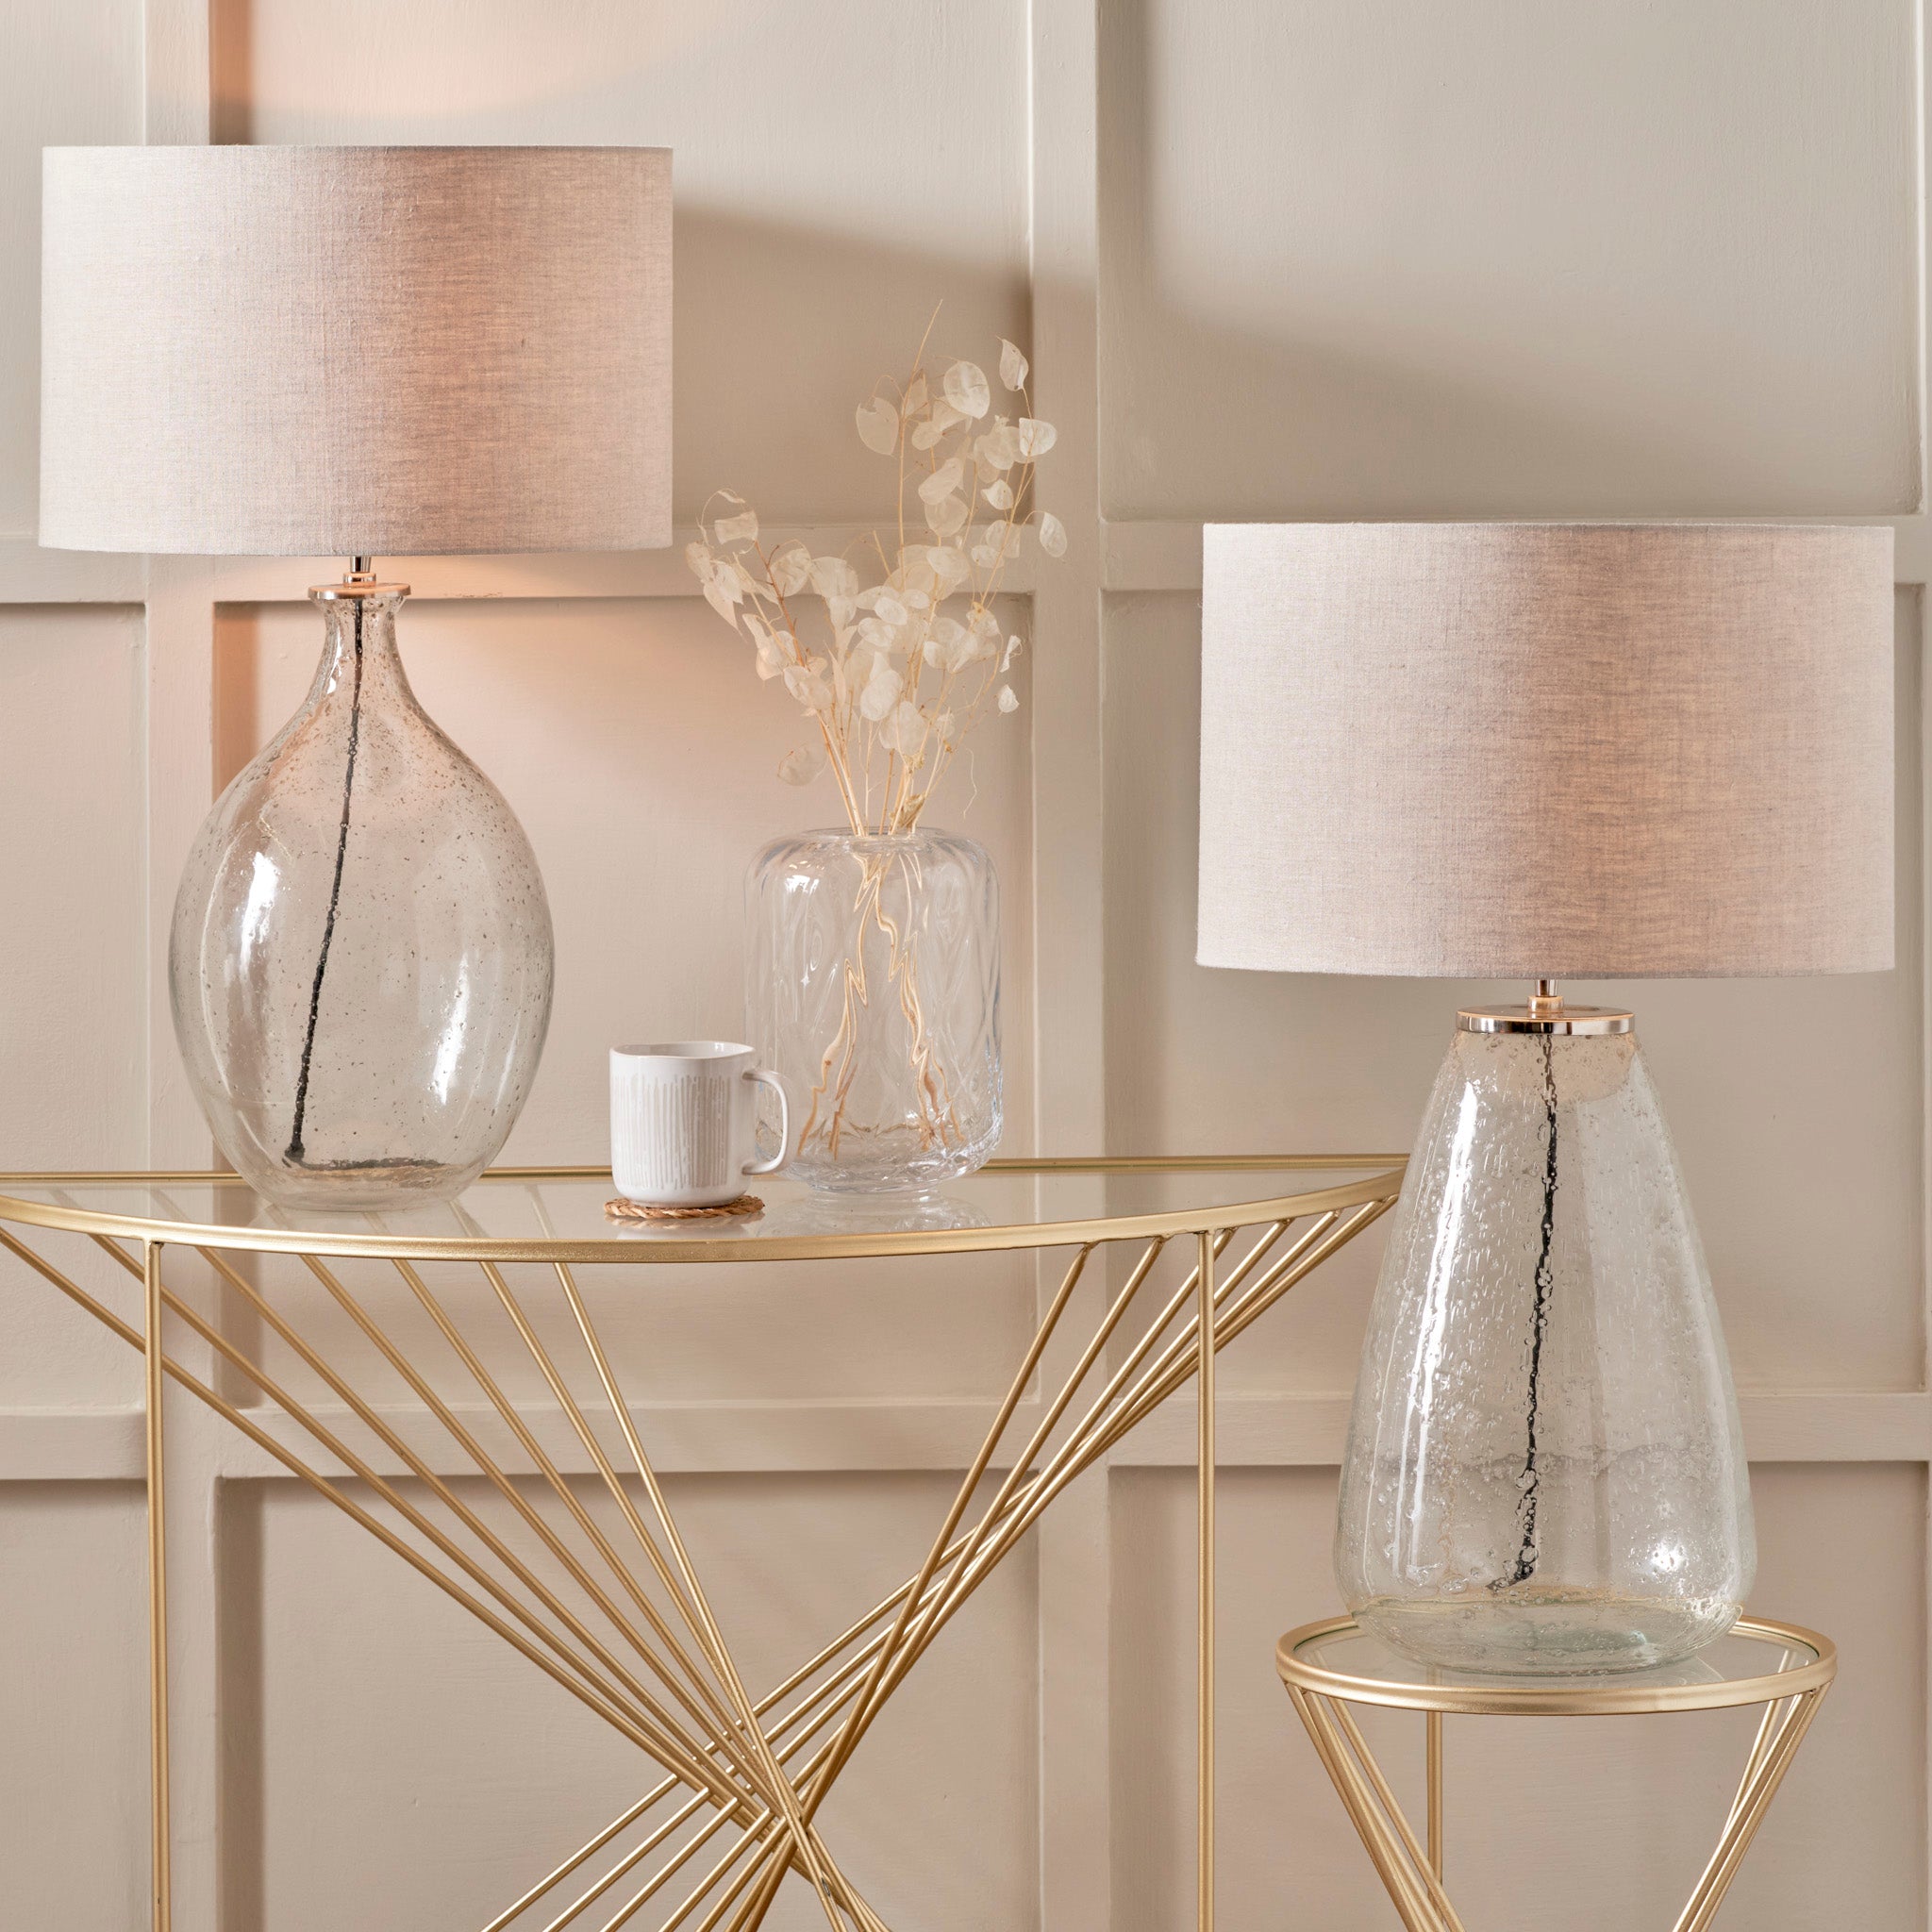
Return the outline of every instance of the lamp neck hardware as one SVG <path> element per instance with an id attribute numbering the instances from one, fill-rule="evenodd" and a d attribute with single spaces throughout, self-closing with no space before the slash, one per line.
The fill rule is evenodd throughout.
<path id="1" fill-rule="evenodd" d="M 1529 1000 L 1521 1007 L 1465 1009 L 1457 1014 L 1457 1026 L 1460 1031 L 1490 1034 L 1521 1033 L 1542 1035 L 1602 1036 L 1633 1032 L 1634 1017 L 1628 1010 L 1567 1005 L 1552 977 L 1536 978 Z"/>
<path id="2" fill-rule="evenodd" d="M 311 588 L 308 593 L 311 598 L 324 602 L 352 601 L 388 595 L 408 596 L 410 587 L 405 583 L 380 581 L 374 568 L 375 558 L 365 555 L 355 555 L 349 560 L 349 566 L 339 582 Z"/>
<path id="3" fill-rule="evenodd" d="M 1530 1017 L 1541 1019 L 1556 1019 L 1564 1013 L 1564 1002 L 1553 979 L 1540 978 L 1535 981 L 1534 991 L 1527 1004 L 1526 1010 Z"/>

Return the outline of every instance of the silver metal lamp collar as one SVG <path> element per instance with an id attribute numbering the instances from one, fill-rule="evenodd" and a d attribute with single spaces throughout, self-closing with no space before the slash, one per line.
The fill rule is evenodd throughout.
<path id="1" fill-rule="evenodd" d="M 358 555 L 350 558 L 350 567 L 339 583 L 309 588 L 308 596 L 319 601 L 352 601 L 394 594 L 408 595 L 410 588 L 408 584 L 379 582 L 373 568 L 374 558 Z"/>
<path id="2" fill-rule="evenodd" d="M 1629 1033 L 1634 1030 L 1634 1015 L 1627 1010 L 1566 1004 L 1552 979 L 1539 978 L 1529 1001 L 1524 1006 L 1463 1009 L 1457 1015 L 1457 1029 L 1476 1033 L 1524 1033 L 1539 1035 L 1599 1036 Z"/>

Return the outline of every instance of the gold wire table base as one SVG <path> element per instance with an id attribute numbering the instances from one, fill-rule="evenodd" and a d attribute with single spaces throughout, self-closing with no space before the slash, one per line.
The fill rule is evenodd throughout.
<path id="1" fill-rule="evenodd" d="M 1276 1665 L 1287 1693 L 1407 1932 L 1466 1932 L 1444 1888 L 1443 1723 L 1449 1713 L 1537 1717 L 1625 1715 L 1763 1705 L 1764 1710 L 1719 1840 L 1673 1931 L 1707 1932 L 1837 1672 L 1836 1649 L 1818 1633 L 1763 1619 L 1740 1619 L 1733 1634 L 1782 1648 L 1779 1668 L 1759 1676 L 1678 1683 L 1645 1683 L 1641 1674 L 1552 1686 L 1473 1678 L 1428 1683 L 1350 1676 L 1312 1660 L 1311 1652 L 1357 1629 L 1352 1618 L 1341 1617 L 1301 1627 L 1283 1636 Z M 1399 1707 L 1424 1712 L 1426 1839 L 1419 1840 L 1350 1710 L 1351 1703 Z"/>
<path id="2" fill-rule="evenodd" d="M 175 1213 L 164 1186 L 209 1176 L 0 1176 L 37 1198 L 1 1197 L 0 1245 L 144 1356 L 149 1524 L 154 1927 L 168 1932 L 171 1919 L 163 1387 L 171 1379 L 353 1521 L 653 1760 L 662 1775 L 481 1929 L 608 1932 L 635 1924 L 696 1932 L 753 1932 L 788 1878 L 807 1886 L 833 1932 L 888 1930 L 820 1836 L 816 1813 L 885 1704 L 940 1633 L 1064 1489 L 1198 1375 L 1199 1932 L 1213 1926 L 1214 1355 L 1396 1202 L 1399 1157 L 1302 1157 L 1281 1161 L 1002 1162 L 1008 1172 L 1128 1172 L 1217 1166 L 1383 1169 L 1359 1183 L 1237 1206 L 959 1232 L 628 1246 L 615 1241 L 408 1239 L 207 1225 Z M 830 1257 L 995 1249 L 1073 1250 L 990 1426 L 917 1573 L 778 1685 L 755 1699 L 737 1671 L 576 1274 L 582 1263 Z M 291 1257 L 414 1400 L 406 1420 L 438 1431 L 434 1454 L 303 1332 L 258 1276 L 275 1255 Z M 139 1321 L 125 1320 L 28 1240 L 47 1230 L 89 1241 L 142 1287 Z M 568 1453 L 555 1454 L 486 1357 L 478 1308 L 537 1371 Z M 171 1219 L 88 1206 L 88 1189 L 130 1181 L 152 1188 Z M 251 1349 L 179 1277 L 192 1267 L 255 1324 Z M 458 1301 L 428 1273 L 454 1262 L 478 1270 L 488 1294 Z M 385 1262 L 392 1311 L 350 1269 L 366 1261 Z M 501 1180 L 586 1179 L 603 1170 L 519 1170 Z M 1142 1298 L 1170 1242 L 1180 1279 Z M 434 1351 L 405 1345 L 395 1313 L 436 1336 Z M 168 1326 L 198 1344 L 193 1363 L 168 1350 Z M 1013 1423 L 1032 1390 L 1039 1409 L 1022 1441 Z M 512 1283 L 510 1269 L 535 1265 L 540 1290 Z M 456 1476 L 483 1478 L 481 1500 L 456 1488 Z"/>

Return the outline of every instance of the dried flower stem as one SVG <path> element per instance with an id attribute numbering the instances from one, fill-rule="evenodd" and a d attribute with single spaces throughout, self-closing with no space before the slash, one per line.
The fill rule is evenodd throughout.
<path id="1" fill-rule="evenodd" d="M 934 1049 L 918 988 L 915 947 L 885 909 L 884 891 L 888 871 L 896 854 L 863 854 L 856 910 L 857 937 L 842 964 L 841 1014 L 839 1029 L 824 1049 L 798 1143 L 804 1149 L 820 1134 L 831 1157 L 838 1156 L 851 1086 L 858 1069 L 862 1009 L 870 1006 L 865 956 L 868 924 L 881 935 L 886 944 L 888 983 L 896 990 L 910 1038 L 909 1056 L 919 1109 L 918 1129 L 922 1150 L 956 1143 L 961 1135 L 947 1076 Z M 908 853 L 904 858 L 917 883 L 918 858 Z M 832 1107 L 822 1129 L 819 1116 L 828 1098 Z"/>

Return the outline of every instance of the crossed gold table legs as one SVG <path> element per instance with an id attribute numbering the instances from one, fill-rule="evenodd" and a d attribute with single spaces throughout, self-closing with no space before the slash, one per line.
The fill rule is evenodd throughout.
<path id="1" fill-rule="evenodd" d="M 1788 1643 L 1775 1672 L 1724 1682 L 1668 1685 L 1647 1700 L 1636 1676 L 1540 1690 L 1527 1678 L 1502 1685 L 1488 1679 L 1491 1696 L 1447 1674 L 1424 1674 L 1400 1696 L 1309 1661 L 1322 1639 L 1348 1629 L 1351 1620 L 1338 1619 L 1284 1637 L 1278 1655 L 1286 1690 L 1407 1932 L 1466 1932 L 1444 1887 L 1443 1800 L 1443 1707 L 1491 1715 L 1585 1716 L 1763 1704 L 1763 1712 L 1718 1842 L 1674 1925 L 1674 1932 L 1707 1932 L 1835 1675 L 1836 1652 L 1816 1634 L 1757 1620 L 1740 1620 L 1737 1633 L 1772 1644 Z M 1427 1828 L 1419 1840 L 1349 1707 L 1351 1702 L 1394 1704 L 1424 1710 Z"/>
<path id="2" fill-rule="evenodd" d="M 485 1932 L 541 1924 L 547 1932 L 612 1932 L 633 1923 L 700 1932 L 752 1932 L 789 1875 L 807 1885 L 834 1932 L 887 1929 L 822 1839 L 815 1820 L 826 1795 L 890 1696 L 945 1626 L 1062 1490 L 1199 1373 L 1201 1928 L 1213 1922 L 1213 1355 L 1393 1203 L 1399 1173 L 1371 1197 L 1176 1239 L 1181 1279 L 1129 1323 L 1171 1238 L 1078 1244 L 918 1572 L 775 1688 L 754 1699 L 724 1642 L 573 1265 L 544 1264 L 535 1291 L 495 1259 L 474 1260 L 490 1292 L 460 1305 L 416 1262 L 373 1249 L 351 1259 L 387 1262 L 403 1308 L 426 1318 L 440 1342 L 433 1357 L 408 1348 L 341 1257 L 292 1254 L 417 1406 L 410 1417 L 441 1431 L 434 1455 L 306 1337 L 230 1248 L 87 1235 L 142 1288 L 141 1323 L 126 1321 L 13 1230 L 0 1225 L 0 1243 L 145 1357 L 153 1702 L 155 1925 L 169 1926 L 163 1387 L 169 1379 L 220 1415 L 277 1465 L 322 1495 L 657 1763 L 663 1775 L 488 1924 Z M 555 1453 L 489 1364 L 477 1328 L 486 1308 L 498 1341 L 512 1337 L 541 1375 L 570 1454 Z M 1117 1285 L 1077 1303 L 1098 1312 L 1051 1391 L 1042 1370 L 1095 1255 L 1120 1245 Z M 244 1349 L 170 1273 L 176 1257 L 204 1268 L 258 1325 L 259 1346 Z M 251 1393 L 240 1403 L 166 1346 L 169 1332 L 185 1333 Z M 457 1490 L 455 1474 L 484 1478 L 481 1502 Z"/>

